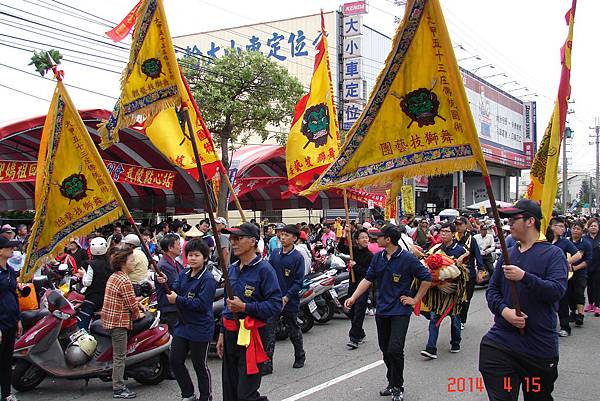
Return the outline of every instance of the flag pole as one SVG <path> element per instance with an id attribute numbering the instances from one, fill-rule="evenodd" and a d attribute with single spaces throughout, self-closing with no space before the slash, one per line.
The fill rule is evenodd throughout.
<path id="1" fill-rule="evenodd" d="M 208 189 L 199 154 L 196 139 L 196 135 L 193 129 L 187 105 L 182 105 L 184 108 L 183 112 L 187 128 L 189 132 L 189 138 L 191 141 L 199 177 L 198 181 L 205 198 L 205 209 L 208 214 L 209 218 L 214 234 L 215 248 L 216 246 L 219 259 L 219 267 L 223 275 L 225 285 L 225 289 L 228 295 L 228 299 L 233 300 L 233 294 L 228 274 L 227 267 L 225 264 L 224 256 L 219 235 L 216 231 L 216 223 L 210 195 Z M 185 131 L 182 126 L 183 133 L 186 137 Z M 237 318 L 234 313 L 234 320 L 237 321 Z"/>
<path id="2" fill-rule="evenodd" d="M 229 179 L 227 172 L 221 162 L 221 166 L 223 169 L 223 175 L 228 186 L 229 190 L 233 197 L 241 218 L 243 222 L 246 222 L 246 218 L 238 198 Z M 180 74 L 183 83 L 189 96 L 197 116 L 201 116 L 200 111 L 195 101 L 188 83 L 182 71 L 180 65 L 179 68 Z M 197 146 L 195 139 L 191 141 L 194 149 L 196 161 L 200 169 L 201 163 L 198 155 Z M 198 118 L 203 130 L 208 135 L 209 131 L 207 128 L 203 118 Z M 191 126 L 191 120 L 190 122 L 189 129 L 190 133 L 194 132 Z M 186 119 L 189 120 L 189 113 L 190 112 L 186 111 L 187 116 Z M 219 197 L 215 194 L 215 201 Z M 203 172 L 201 177 L 204 177 Z M 225 206 L 227 209 L 228 205 Z"/>
<path id="3" fill-rule="evenodd" d="M 346 223 L 346 227 L 350 227 L 349 211 L 347 193 L 347 191 L 344 187 L 343 193 Z M 346 238 L 348 242 L 350 260 L 354 260 L 353 255 L 352 230 L 350 229 L 349 237 Z M 355 272 L 353 267 L 350 267 L 351 280 L 352 284 L 356 282 Z"/>
<path id="4" fill-rule="evenodd" d="M 483 177 L 487 193 L 490 203 L 495 223 L 497 228 L 498 236 L 502 252 L 504 264 L 511 264 L 507 246 L 503 231 L 497 206 L 494 194 L 492 189 L 491 178 L 487 169 L 487 165 L 484 164 L 482 169 L 483 173 Z M 515 281 L 509 280 L 511 291 L 511 296 L 517 316 L 522 316 L 520 301 L 518 295 Z M 519 328 L 519 333 L 522 335 L 526 334 L 524 328 Z"/>

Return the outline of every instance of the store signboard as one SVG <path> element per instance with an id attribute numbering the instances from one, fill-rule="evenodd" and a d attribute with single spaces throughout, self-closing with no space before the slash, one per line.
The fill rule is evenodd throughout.
<path id="1" fill-rule="evenodd" d="M 356 2 L 351 2 L 343 4 L 342 9 L 343 14 L 346 15 L 354 15 L 363 14 L 367 13 L 367 8 L 366 1 L 354 1 Z"/>

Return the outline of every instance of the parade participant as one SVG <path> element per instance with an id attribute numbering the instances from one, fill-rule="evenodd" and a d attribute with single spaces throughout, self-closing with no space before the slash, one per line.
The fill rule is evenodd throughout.
<path id="1" fill-rule="evenodd" d="M 321 241 L 323 245 L 327 248 L 329 244 L 328 245 L 328 241 L 334 241 L 334 243 L 337 239 L 336 234 L 331 228 L 331 224 L 324 224 L 322 234 L 320 238 Z"/>
<path id="2" fill-rule="evenodd" d="M 155 278 L 156 282 L 156 292 L 159 312 L 161 312 L 161 322 L 169 326 L 169 330 L 172 334 L 178 319 L 177 312 L 177 306 L 169 302 L 164 286 L 165 282 L 168 288 L 172 288 L 183 267 L 176 259 L 181 255 L 181 246 L 178 236 L 174 234 L 168 234 L 160 241 L 160 246 L 163 251 L 163 255 L 157 266 L 162 274 L 157 274 Z"/>
<path id="3" fill-rule="evenodd" d="M 276 328 L 280 318 L 286 327 L 294 349 L 294 359 L 293 368 L 302 368 L 305 363 L 305 354 L 302 335 L 297 319 L 299 308 L 299 293 L 302 288 L 304 277 L 305 267 L 304 258 L 294 245 L 299 236 L 299 231 L 295 225 L 286 225 L 281 231 L 280 238 L 283 248 L 276 249 L 269 258 L 269 263 L 275 270 L 282 295 L 283 310 L 270 321 L 268 325 L 269 336 L 266 349 L 266 353 L 270 360 L 264 363 L 262 369 L 263 375 L 271 374 L 273 370 L 272 362 L 275 346 L 275 336 Z"/>
<path id="4" fill-rule="evenodd" d="M 133 253 L 135 261 L 135 266 L 133 271 L 128 275 L 135 288 L 144 281 L 146 281 L 148 273 L 149 262 L 148 258 L 144 252 L 141 248 L 141 244 L 140 239 L 136 234 L 127 234 L 123 239 L 121 243 L 133 250 Z"/>
<path id="5" fill-rule="evenodd" d="M 13 256 L 13 249 L 19 246 L 18 241 L 10 240 L 0 235 L 0 346 L 0 379 L 1 401 L 18 401 L 15 397 L 11 395 L 11 385 L 13 358 L 13 350 L 17 331 L 19 315 L 19 305 L 16 291 L 18 287 L 17 280 L 17 273 L 11 268 L 7 264 L 8 259 Z"/>
<path id="6" fill-rule="evenodd" d="M 373 254 L 368 250 L 369 239 L 369 235 L 366 229 L 360 229 L 354 235 L 353 260 L 349 261 L 349 266 L 352 270 L 354 274 L 354 281 L 350 281 L 348 293 L 351 296 L 356 290 L 359 284 L 365 277 L 372 260 Z M 351 327 L 349 333 L 349 341 L 346 345 L 351 349 L 357 349 L 366 336 L 363 326 L 365 314 L 367 309 L 368 296 L 368 292 L 365 293 L 358 297 L 351 308 L 348 315 L 351 321 Z M 349 248 L 347 241 L 350 236 L 351 228 L 347 227 L 337 248 L 341 253 L 349 254 Z"/>
<path id="7" fill-rule="evenodd" d="M 166 222 L 162 222 L 158 224 L 156 229 L 157 231 L 155 238 L 157 244 L 160 251 L 160 243 L 163 237 L 167 235 L 169 232 L 169 224 Z"/>
<path id="8" fill-rule="evenodd" d="M 268 245 L 268 249 L 267 253 L 269 257 L 276 249 L 277 249 L 281 248 L 280 233 L 281 235 L 282 229 L 286 226 L 282 223 L 277 223 L 275 226 L 275 235 L 269 240 Z"/>
<path id="9" fill-rule="evenodd" d="M 82 304 L 77 314 L 78 320 L 78 327 L 88 330 L 90 322 L 94 312 L 101 309 L 104 299 L 104 294 L 108 278 L 112 274 L 107 254 L 108 249 L 106 240 L 101 237 L 96 237 L 91 240 L 90 245 L 91 259 L 86 270 L 80 268 L 80 273 L 83 274 L 82 281 L 83 286 L 86 287 L 84 294 L 86 302 Z"/>
<path id="10" fill-rule="evenodd" d="M 306 231 L 301 230 L 299 234 L 300 235 L 296 244 L 296 248 L 302 255 L 304 259 L 305 267 L 305 275 L 309 274 L 311 270 L 312 264 L 312 256 L 310 251 L 306 242 L 308 238 Z"/>
<path id="11" fill-rule="evenodd" d="M 225 261 L 224 266 L 228 266 L 230 263 L 230 244 L 229 237 L 221 232 L 222 230 L 227 227 L 227 220 L 223 217 L 216 217 L 215 219 L 216 227 L 215 232 L 216 230 L 216 235 L 219 235 L 220 244 L 222 249 L 223 255 Z M 214 252 L 212 258 L 214 262 L 218 262 L 218 252 Z"/>
<path id="12" fill-rule="evenodd" d="M 223 229 L 224 233 L 230 234 L 233 253 L 240 259 L 228 267 L 233 299 L 232 301 L 226 293 L 226 302 L 222 315 L 222 326 L 217 345 L 217 353 L 222 359 L 222 384 L 224 401 L 266 401 L 267 398 L 259 394 L 261 375 L 257 364 L 268 360 L 263 348 L 264 328 L 267 322 L 279 314 L 282 309 L 282 296 L 275 271 L 271 265 L 257 254 L 257 245 L 259 238 L 259 229 L 251 223 L 244 223 L 238 227 Z M 245 339 L 246 346 L 238 344 L 238 334 Z M 234 321 L 234 313 L 240 321 L 240 325 Z"/>
<path id="13" fill-rule="evenodd" d="M 582 222 L 576 221 L 571 224 L 571 240 L 582 255 L 582 259 L 578 262 L 573 264 L 572 268 L 574 272 L 572 277 L 568 282 L 568 293 L 570 293 L 570 298 L 569 302 L 571 314 L 574 319 L 576 326 L 582 326 L 584 318 L 585 288 L 587 281 L 587 268 L 592 259 L 592 242 L 587 238 L 583 237 L 584 225 Z"/>
<path id="14" fill-rule="evenodd" d="M 439 320 L 443 320 L 447 314 L 451 320 L 451 344 L 450 353 L 456 353 L 460 352 L 461 335 L 461 320 L 459 315 L 464 305 L 466 298 L 467 286 L 470 273 L 467 268 L 466 263 L 470 255 L 467 249 L 456 240 L 455 236 L 456 228 L 453 223 L 443 223 L 440 229 L 441 243 L 433 246 L 428 252 L 429 255 L 440 254 L 444 254 L 452 258 L 456 261 L 456 266 L 461 270 L 461 274 L 458 279 L 456 291 L 452 293 L 447 293 L 436 287 L 431 287 L 426 295 L 425 303 L 431 308 L 428 342 L 425 349 L 421 351 L 421 355 L 430 359 L 437 359 L 437 341 L 439 334 Z"/>
<path id="15" fill-rule="evenodd" d="M 586 312 L 594 312 L 596 317 L 600 316 L 600 246 L 599 223 L 596 218 L 591 218 L 587 224 L 587 237 L 591 241 L 592 247 L 592 258 L 587 268 L 588 273 L 587 282 L 587 286 L 588 304 L 584 310 Z"/>
<path id="16" fill-rule="evenodd" d="M 429 224 L 426 218 L 424 218 L 420 221 L 416 230 L 413 234 L 412 238 L 415 244 L 422 248 L 425 252 L 433 242 L 433 240 L 429 230 Z"/>
<path id="17" fill-rule="evenodd" d="M 71 238 L 69 243 L 66 248 L 67 253 L 72 256 L 75 262 L 76 266 L 75 270 L 77 271 L 80 268 L 84 268 L 87 264 L 88 256 L 85 250 L 83 250 L 78 240 L 74 238 Z"/>
<path id="18" fill-rule="evenodd" d="M 122 239 L 123 235 L 122 229 L 121 225 L 117 224 L 116 224 L 113 229 L 113 233 L 108 237 L 107 241 L 109 248 L 113 245 L 112 243 L 115 236 L 120 236 Z"/>
<path id="19" fill-rule="evenodd" d="M 197 228 L 198 227 L 193 226 L 190 230 L 184 233 L 185 235 L 185 239 L 182 246 L 181 245 L 181 249 L 185 249 L 185 247 L 187 243 L 187 241 L 204 237 L 204 233 Z M 177 261 L 181 260 L 181 264 L 184 267 L 188 266 L 187 265 L 187 260 L 186 256 L 184 252 L 181 252 L 181 255 L 176 257 Z M 206 241 L 203 242 L 206 243 Z M 210 252 L 210 247 L 209 250 Z"/>
<path id="20" fill-rule="evenodd" d="M 550 243 L 560 248 L 567 258 L 569 270 L 572 271 L 571 265 L 581 259 L 582 255 L 574 244 L 566 238 L 564 237 L 565 227 L 564 219 L 559 217 L 555 217 L 550 220 L 547 234 L 547 238 Z M 560 300 L 558 313 L 560 326 L 559 337 L 568 337 L 571 333 L 571 329 L 569 321 L 569 303 L 570 295 L 569 286 L 567 286 L 565 293 L 562 299 Z"/>
<path id="21" fill-rule="evenodd" d="M 518 265 L 505 265 L 501 255 L 486 293 L 489 310 L 495 315 L 495 323 L 480 342 L 479 369 L 483 378 L 490 401 L 517 401 L 519 394 L 519 387 L 524 386 L 524 401 L 551 400 L 555 381 L 558 376 L 558 338 L 556 330 L 558 302 L 564 294 L 567 286 L 567 262 L 563 252 L 550 244 L 540 234 L 542 214 L 539 204 L 532 200 L 520 199 L 513 207 L 500 209 L 501 216 L 509 218 L 512 235 L 519 245 L 508 249 L 511 262 Z M 509 280 L 516 282 L 516 290 L 522 310 L 522 317 L 516 314 Z M 525 385 L 525 381 L 534 378 L 538 384 L 534 387 Z M 518 329 L 524 329 L 522 334 Z"/>
<path id="22" fill-rule="evenodd" d="M 214 238 L 209 234 L 211 226 L 210 225 L 210 220 L 208 219 L 205 219 L 201 220 L 197 227 L 203 234 L 203 239 L 209 247 L 211 251 L 211 255 L 214 250 L 215 246 Z"/>
<path id="23" fill-rule="evenodd" d="M 17 227 L 17 232 L 15 238 L 19 243 L 19 247 L 22 251 L 23 250 L 24 244 L 27 242 L 29 234 L 27 225 L 23 224 L 19 224 Z"/>
<path id="24" fill-rule="evenodd" d="M 214 333 L 213 301 L 217 284 L 214 278 L 206 268 L 209 258 L 210 251 L 206 243 L 198 238 L 189 240 L 184 248 L 189 268 L 181 272 L 173 285 L 171 293 L 166 295 L 168 302 L 179 307 L 185 322 L 177 321 L 173 334 L 170 355 L 171 368 L 181 391 L 182 401 L 212 401 L 211 376 L 207 361 L 209 345 Z M 188 353 L 191 353 L 192 364 L 196 373 L 199 390 L 199 398 L 195 397 L 194 386 L 185 364 Z"/>
<path id="25" fill-rule="evenodd" d="M 380 391 L 380 395 L 385 396 L 392 395 L 392 401 L 402 401 L 404 390 L 404 348 L 407 331 L 413 306 L 420 303 L 431 284 L 432 277 L 428 269 L 411 254 L 399 248 L 397 244 L 400 237 L 400 232 L 398 228 L 392 225 L 383 226 L 378 235 L 378 243 L 384 250 L 374 255 L 365 277 L 359 284 L 352 296 L 345 303 L 346 308 L 351 308 L 362 295 L 375 283 L 378 287 L 376 321 L 379 345 L 387 370 L 387 387 Z M 416 294 L 411 288 L 411 284 L 415 278 L 422 281 Z"/>
<path id="26" fill-rule="evenodd" d="M 13 240 L 15 237 L 15 231 L 16 229 L 9 224 L 3 224 L 0 230 L 0 235 L 1 235 L 10 240 Z"/>
<path id="27" fill-rule="evenodd" d="M 483 269 L 486 262 L 482 257 L 481 248 L 477 239 L 480 234 L 473 235 L 469 228 L 471 224 L 464 216 L 460 216 L 455 219 L 454 224 L 456 228 L 456 232 L 455 237 L 458 243 L 464 247 L 469 253 L 467 264 L 469 271 L 468 281 L 466 290 L 467 292 L 467 300 L 464 304 L 460 316 L 462 329 L 466 325 L 468 312 L 476 283 L 477 268 Z M 494 244 L 493 237 L 491 235 L 484 240 L 485 244 L 488 248 Z M 488 273 L 491 274 L 493 269 L 493 258 L 490 253 L 489 258 L 492 265 L 488 270 Z"/>
<path id="28" fill-rule="evenodd" d="M 113 398 L 123 398 L 127 399 L 136 397 L 136 393 L 129 390 L 124 383 L 125 359 L 127 351 L 128 332 L 133 326 L 133 321 L 141 317 L 140 306 L 136 300 L 132 284 L 128 276 L 135 268 L 135 258 L 132 249 L 120 249 L 111 255 L 110 262 L 113 273 L 109 278 L 107 282 L 102 312 L 102 321 L 104 329 L 111 333 L 113 358 L 112 378 L 113 388 Z"/>

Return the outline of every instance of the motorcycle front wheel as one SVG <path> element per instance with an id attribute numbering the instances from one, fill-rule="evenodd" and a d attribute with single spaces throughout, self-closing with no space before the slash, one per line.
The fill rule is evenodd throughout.
<path id="1" fill-rule="evenodd" d="M 311 330 L 314 325 L 314 318 L 310 312 L 304 308 L 300 308 L 297 318 L 297 322 L 303 334 Z"/>
<path id="2" fill-rule="evenodd" d="M 317 302 L 318 307 L 317 311 L 322 317 L 321 319 L 317 319 L 317 322 L 323 324 L 328 322 L 334 317 L 335 309 L 335 305 L 332 299 L 324 299 L 324 302 Z"/>
<path id="3" fill-rule="evenodd" d="M 27 361 L 26 360 L 18 359 L 15 365 L 12 376 L 12 386 L 20 392 L 24 392 L 32 390 L 42 382 L 46 376 L 46 374 L 43 370 Z"/>

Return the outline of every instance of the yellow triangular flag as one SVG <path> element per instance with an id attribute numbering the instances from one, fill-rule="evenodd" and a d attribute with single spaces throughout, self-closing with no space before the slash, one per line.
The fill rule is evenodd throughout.
<path id="1" fill-rule="evenodd" d="M 406 6 L 405 16 L 395 35 L 390 53 L 364 110 L 349 132 L 347 140 L 337 158 L 310 189 L 300 194 L 311 193 L 334 187 L 364 186 L 370 184 L 385 184 L 403 177 L 421 175 L 439 175 L 461 170 L 471 170 L 477 162 L 487 176 L 487 169 L 450 39 L 438 0 L 410 0 Z"/>
<path id="2" fill-rule="evenodd" d="M 181 104 L 180 89 L 178 85 L 179 75 L 179 69 L 176 59 L 163 5 L 161 0 L 146 0 L 142 6 L 137 10 L 137 19 L 134 29 L 129 61 L 121 77 L 121 95 L 108 121 L 101 125 L 99 130 L 102 136 L 102 147 L 105 148 L 119 141 L 119 128 L 130 126 L 145 119 L 151 119 L 163 110 Z"/>
<path id="3" fill-rule="evenodd" d="M 25 263 L 20 276 L 22 282 L 27 282 L 50 255 L 66 245 L 71 238 L 87 235 L 98 227 L 111 223 L 124 214 L 124 203 L 97 150 L 78 112 L 65 89 L 63 83 L 58 81 L 43 130 L 38 158 L 34 223 L 28 244 Z"/>

